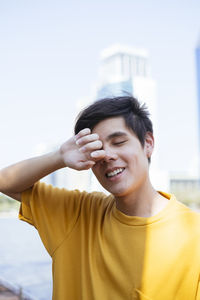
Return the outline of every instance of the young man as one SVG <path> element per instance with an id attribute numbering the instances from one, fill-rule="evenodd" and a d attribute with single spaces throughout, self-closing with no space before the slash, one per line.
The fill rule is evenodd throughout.
<path id="1" fill-rule="evenodd" d="M 24 161 L 4 169 L 0 173 L 0 191 L 16 199 L 21 201 L 20 218 L 36 227 L 45 246 L 53 261 L 53 300 L 59 300 L 126 300 L 140 299 L 145 300 L 189 300 L 200 299 L 199 283 L 200 271 L 200 216 L 176 200 L 174 196 L 155 191 L 151 184 L 149 176 L 149 165 L 154 146 L 153 129 L 147 110 L 132 97 L 127 96 L 101 100 L 94 103 L 84 110 L 79 116 L 75 126 L 75 135 L 62 145 L 58 151 L 49 154 Z M 99 192 L 89 193 L 76 190 L 72 191 L 52 187 L 39 182 L 42 177 L 64 166 L 78 170 L 82 170 L 91 168 L 100 183 L 111 194 L 108 196 Z"/>

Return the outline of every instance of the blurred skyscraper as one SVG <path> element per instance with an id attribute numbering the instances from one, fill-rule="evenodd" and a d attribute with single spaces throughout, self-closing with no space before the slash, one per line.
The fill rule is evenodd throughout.
<path id="1" fill-rule="evenodd" d="M 151 113 L 152 120 L 155 124 L 156 96 L 156 85 L 155 81 L 151 77 L 150 66 L 148 54 L 146 50 L 142 49 L 138 49 L 121 45 L 114 45 L 102 51 L 101 56 L 101 63 L 99 71 L 99 79 L 97 89 L 97 98 L 102 98 L 108 96 L 116 96 L 120 95 L 131 94 L 138 98 L 141 102 L 146 104 Z"/>
<path id="2" fill-rule="evenodd" d="M 195 51 L 196 61 L 197 86 L 197 100 L 198 114 L 197 118 L 198 122 L 198 158 L 194 160 L 195 165 L 194 166 L 190 175 L 190 172 L 183 174 L 185 173 L 176 174 L 172 175 L 170 179 L 170 186 L 171 192 L 175 193 L 178 197 L 179 196 L 186 204 L 193 205 L 198 203 L 199 206 L 200 202 L 199 198 L 200 192 L 200 37 Z"/>
<path id="3" fill-rule="evenodd" d="M 199 177 L 200 175 L 200 37 L 198 43 L 196 50 L 196 63 L 197 69 L 196 67 L 197 71 L 197 89 L 198 105 L 198 144 L 199 148 L 198 152 L 199 160 Z"/>

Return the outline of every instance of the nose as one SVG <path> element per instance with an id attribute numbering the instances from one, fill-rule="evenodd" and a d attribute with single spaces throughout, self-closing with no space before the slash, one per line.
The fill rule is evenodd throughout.
<path id="1" fill-rule="evenodd" d="M 105 149 L 104 147 L 104 149 L 106 154 L 105 156 L 102 160 L 102 162 L 106 162 L 107 163 L 111 161 L 115 160 L 119 157 L 118 156 L 112 149 L 108 148 Z"/>

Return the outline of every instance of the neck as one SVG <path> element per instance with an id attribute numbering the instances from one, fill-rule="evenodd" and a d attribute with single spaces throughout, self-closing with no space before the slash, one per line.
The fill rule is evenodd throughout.
<path id="1" fill-rule="evenodd" d="M 138 192 L 137 190 L 130 194 L 122 196 L 117 196 L 115 197 L 116 201 L 116 207 L 122 212 L 127 215 L 132 216 L 146 217 L 150 217 L 156 214 L 162 210 L 167 204 L 168 203 L 168 199 L 167 199 L 158 193 L 152 186 L 150 182 L 145 185 Z"/>

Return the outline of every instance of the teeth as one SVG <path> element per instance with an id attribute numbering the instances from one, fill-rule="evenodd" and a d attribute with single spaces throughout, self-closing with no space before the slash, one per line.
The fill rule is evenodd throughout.
<path id="1" fill-rule="evenodd" d="M 112 172 L 110 172 L 106 174 L 108 176 L 106 177 L 111 177 L 116 175 L 122 172 L 123 170 L 123 168 L 118 168 L 120 169 L 117 169 Z"/>

